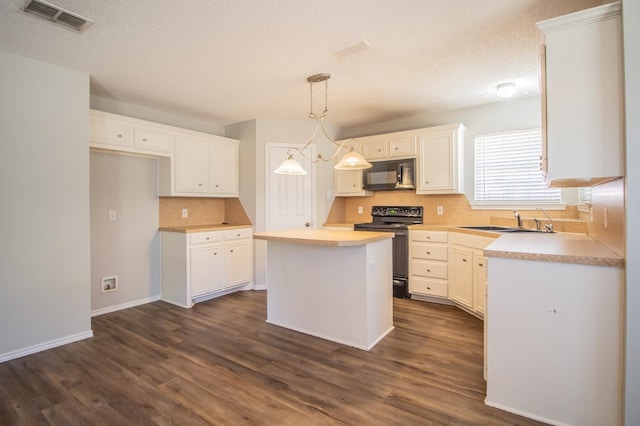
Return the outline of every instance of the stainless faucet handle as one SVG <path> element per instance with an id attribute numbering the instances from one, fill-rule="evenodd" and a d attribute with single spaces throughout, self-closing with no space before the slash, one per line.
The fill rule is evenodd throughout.
<path id="1" fill-rule="evenodd" d="M 541 223 L 539 219 L 537 218 L 532 219 L 534 220 L 536 228 L 537 231 L 541 230 Z"/>
<path id="2" fill-rule="evenodd" d="M 522 228 L 522 220 L 520 215 L 518 211 L 514 210 L 513 211 L 514 215 L 517 221 L 517 226 L 518 228 Z"/>
<path id="3" fill-rule="evenodd" d="M 553 223 L 547 223 L 546 225 L 545 223 L 545 228 L 546 232 L 554 232 L 554 227 Z"/>

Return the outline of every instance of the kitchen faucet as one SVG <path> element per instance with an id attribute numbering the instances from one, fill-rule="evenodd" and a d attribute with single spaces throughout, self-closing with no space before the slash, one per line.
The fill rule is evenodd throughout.
<path id="1" fill-rule="evenodd" d="M 515 210 L 513 210 L 514 215 L 517 221 L 517 228 L 522 228 L 522 220 L 520 214 Z"/>
<path id="2" fill-rule="evenodd" d="M 546 232 L 554 232 L 554 226 L 551 218 L 545 209 L 541 208 L 536 208 L 536 210 L 539 210 L 543 212 L 549 221 L 549 223 L 544 226 Z M 537 226 L 539 226 L 539 222 L 535 222 L 537 223 Z"/>

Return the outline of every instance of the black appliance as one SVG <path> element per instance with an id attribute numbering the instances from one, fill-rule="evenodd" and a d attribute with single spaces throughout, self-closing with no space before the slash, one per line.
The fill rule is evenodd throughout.
<path id="1" fill-rule="evenodd" d="M 423 206 L 372 206 L 372 214 L 373 222 L 354 224 L 354 231 L 379 231 L 394 232 L 393 247 L 392 253 L 393 257 L 393 297 L 405 298 L 409 297 L 408 284 L 409 254 L 408 256 L 408 230 L 410 225 L 423 223 Z"/>
<path id="2" fill-rule="evenodd" d="M 399 159 L 386 161 L 372 162 L 372 168 L 363 170 L 363 185 L 365 190 L 392 190 L 415 189 L 414 182 L 415 159 Z"/>

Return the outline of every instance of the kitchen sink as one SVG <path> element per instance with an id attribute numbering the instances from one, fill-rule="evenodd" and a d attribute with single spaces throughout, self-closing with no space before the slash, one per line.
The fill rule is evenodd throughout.
<path id="1" fill-rule="evenodd" d="M 458 228 L 486 231 L 497 232 L 520 233 L 524 232 L 531 233 L 553 233 L 549 231 L 533 229 L 522 228 L 510 227 L 494 226 L 488 225 L 490 226 L 461 226 Z"/>

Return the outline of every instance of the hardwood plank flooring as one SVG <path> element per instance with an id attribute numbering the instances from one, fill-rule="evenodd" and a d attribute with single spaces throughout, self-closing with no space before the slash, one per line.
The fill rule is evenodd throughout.
<path id="1" fill-rule="evenodd" d="M 485 383 L 483 379 L 483 326 L 481 321 L 455 307 L 394 298 L 394 331 L 368 352 L 302 334 L 266 323 L 266 292 L 249 291 L 232 294 L 185 309 L 158 302 L 96 317 L 92 319 L 93 338 L 0 364 L 0 425 L 210 425 L 353 425 L 538 425 L 542 423 L 484 406 Z"/>

